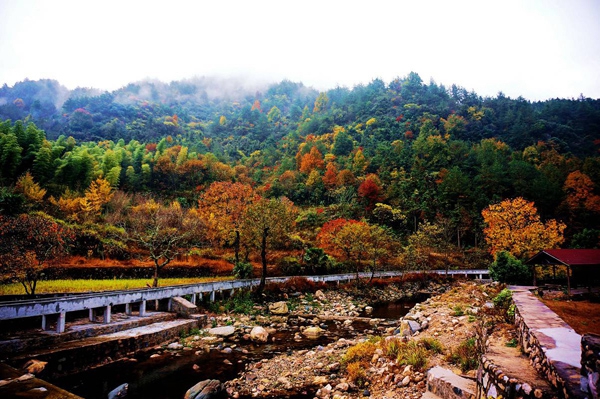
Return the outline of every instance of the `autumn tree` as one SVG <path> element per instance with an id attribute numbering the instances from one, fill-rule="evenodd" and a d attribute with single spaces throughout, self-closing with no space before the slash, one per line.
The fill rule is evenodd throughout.
<path id="1" fill-rule="evenodd" d="M 573 211 L 583 209 L 590 212 L 596 213 L 600 213 L 600 196 L 594 193 L 594 183 L 590 178 L 590 177 L 578 170 L 568 174 L 563 187 L 563 191 L 566 193 L 566 197 L 565 201 L 568 207 Z"/>
<path id="2" fill-rule="evenodd" d="M 497 204 L 492 204 L 481 212 L 485 223 L 484 233 L 485 239 L 489 246 L 490 254 L 495 255 L 497 251 L 505 250 L 518 259 L 524 259 L 530 257 L 539 250 L 556 248 L 564 241 L 563 232 L 565 228 L 565 224 L 552 219 L 542 223 L 533 202 L 527 201 L 520 197 L 513 199 L 507 199 Z"/>
<path id="3" fill-rule="evenodd" d="M 2 278 L 15 280 L 22 284 L 28 295 L 35 295 L 37 282 L 43 274 L 48 262 L 59 258 L 67 252 L 69 239 L 72 239 L 72 233 L 49 216 L 43 213 L 35 213 L 33 214 L 23 214 L 13 217 L 0 215 L 0 274 Z"/>
<path id="4" fill-rule="evenodd" d="M 381 183 L 377 175 L 373 174 L 369 174 L 360 185 L 358 189 L 358 195 L 363 201 L 368 211 L 372 210 L 377 202 L 382 201 L 383 197 L 382 192 Z"/>
<path id="5" fill-rule="evenodd" d="M 368 267 L 371 271 L 371 275 L 370 280 L 372 280 L 377 269 L 378 262 L 388 259 L 395 251 L 395 240 L 392 234 L 391 229 L 374 224 L 369 226 L 367 238 L 367 252 L 369 256 L 369 262 Z"/>
<path id="6" fill-rule="evenodd" d="M 240 183 L 222 182 L 214 182 L 202 194 L 198 202 L 198 213 L 202 220 L 206 223 L 207 237 L 214 243 L 218 243 L 221 245 L 233 245 L 235 252 L 235 260 L 236 264 L 240 262 L 239 256 L 241 241 L 241 229 L 247 208 L 258 200 L 259 197 L 250 185 Z"/>
<path id="7" fill-rule="evenodd" d="M 268 199 L 262 198 L 252 204 L 250 204 L 244 213 L 242 229 L 250 246 L 255 248 L 260 249 L 262 268 L 261 280 L 257 291 L 261 293 L 265 286 L 267 273 L 267 250 L 278 245 L 282 245 L 288 238 L 294 227 L 297 211 L 292 202 L 285 197 L 278 199 Z"/>
<path id="8" fill-rule="evenodd" d="M 187 251 L 201 241 L 201 219 L 194 214 L 194 210 L 184 210 L 177 201 L 167 206 L 163 206 L 152 199 L 141 204 L 130 208 L 122 225 L 124 229 L 126 240 L 131 244 L 140 249 L 154 264 L 153 287 L 158 287 L 159 272 L 177 256 Z"/>
<path id="9" fill-rule="evenodd" d="M 329 162 L 326 167 L 326 169 L 324 175 L 322 179 L 325 186 L 327 190 L 332 190 L 336 187 L 337 183 L 338 170 L 333 162 Z"/>
<path id="10" fill-rule="evenodd" d="M 302 156 L 301 161 L 299 167 L 300 172 L 308 174 L 315 169 L 323 169 L 325 165 L 324 164 L 323 157 L 321 153 L 315 145 L 310 150 L 310 151 Z"/>
<path id="11" fill-rule="evenodd" d="M 40 185 L 35 182 L 32 176 L 29 172 L 27 172 L 18 179 L 15 186 L 16 192 L 21 193 L 32 206 L 40 206 L 43 204 L 44 200 L 47 190 L 40 187 Z"/>
<path id="12" fill-rule="evenodd" d="M 431 261 L 435 259 L 442 259 L 445 265 L 439 264 L 448 270 L 448 263 L 447 254 L 449 250 L 449 243 L 446 236 L 444 227 L 439 223 L 431 223 L 427 221 L 418 225 L 418 230 L 409 236 L 407 240 L 407 245 L 404 249 L 403 258 L 409 269 L 426 270 L 431 268 Z M 444 254 L 443 258 L 435 255 Z M 438 266 L 436 263 L 434 267 Z"/>
<path id="13" fill-rule="evenodd" d="M 369 228 L 368 224 L 362 221 L 343 219 L 339 218 L 326 223 L 317 236 L 317 244 L 329 254 L 335 257 L 344 259 L 355 268 L 357 281 L 358 282 L 362 261 L 369 258 L 369 246 L 368 242 Z"/>

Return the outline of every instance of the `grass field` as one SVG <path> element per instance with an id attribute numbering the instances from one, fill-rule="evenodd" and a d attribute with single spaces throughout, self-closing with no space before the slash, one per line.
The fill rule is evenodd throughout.
<path id="1" fill-rule="evenodd" d="M 37 282 L 36 294 L 69 293 L 77 293 L 95 291 L 122 290 L 141 288 L 145 288 L 152 284 L 152 279 L 133 279 L 93 280 L 45 280 Z M 202 278 L 165 278 L 159 280 L 159 286 L 164 286 L 199 283 L 214 281 L 221 281 L 233 279 L 233 277 L 206 277 Z M 23 286 L 18 283 L 0 285 L 0 295 L 18 295 L 25 294 Z"/>

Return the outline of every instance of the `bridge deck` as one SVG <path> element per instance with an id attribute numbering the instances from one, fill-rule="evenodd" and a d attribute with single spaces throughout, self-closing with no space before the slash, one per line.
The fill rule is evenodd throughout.
<path id="1" fill-rule="evenodd" d="M 108 291 L 69 295 L 64 297 L 4 302 L 0 302 L 0 320 L 7 320 L 28 317 L 42 317 L 42 329 L 46 329 L 47 322 L 46 317 L 52 315 L 57 315 L 56 332 L 64 332 L 65 326 L 66 312 L 89 310 L 91 320 L 94 316 L 96 309 L 102 309 L 105 324 L 110 322 L 112 306 L 125 304 L 127 313 L 131 314 L 133 305 L 139 306 L 139 315 L 144 316 L 146 312 L 146 302 L 190 295 L 194 304 L 198 297 L 208 294 L 211 301 L 214 301 L 216 292 L 228 291 L 233 292 L 238 289 L 250 288 L 259 284 L 260 279 L 250 279 L 246 280 L 238 280 L 224 281 L 141 289 L 122 291 Z M 315 276 L 303 276 L 310 280 L 321 282 L 331 282 L 350 281 L 356 278 L 356 273 Z M 490 274 L 486 268 L 477 270 L 448 270 L 447 275 L 472 276 L 480 279 Z M 381 278 L 397 277 L 406 273 L 397 271 L 375 272 L 374 277 Z M 273 283 L 284 282 L 290 277 L 274 277 L 266 280 Z M 359 273 L 360 278 L 371 278 L 371 273 Z M 432 270 L 428 273 L 446 274 L 446 270 Z"/>

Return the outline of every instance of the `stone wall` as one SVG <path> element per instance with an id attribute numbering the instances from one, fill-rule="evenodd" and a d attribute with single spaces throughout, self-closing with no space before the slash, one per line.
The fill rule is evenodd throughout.
<path id="1" fill-rule="evenodd" d="M 513 376 L 506 375 L 503 370 L 483 355 L 480 360 L 480 364 L 477 376 L 477 398 L 495 398 L 514 399 L 518 398 L 529 399 L 549 399 L 556 398 L 554 392 L 531 386 L 528 382 L 525 382 Z"/>
<path id="2" fill-rule="evenodd" d="M 588 394 L 591 399 L 598 399 L 599 395 L 600 387 L 599 375 L 600 371 L 600 335 L 592 334 L 587 334 L 582 336 L 582 343 L 581 376 L 581 388 L 583 392 Z"/>
<path id="3" fill-rule="evenodd" d="M 548 382 L 562 393 L 567 399 L 571 396 L 567 388 L 567 383 L 558 375 L 557 371 L 547 357 L 544 349 L 535 335 L 531 332 L 524 319 L 520 313 L 518 307 L 515 307 L 515 326 L 517 330 L 518 338 L 520 346 L 525 354 L 528 355 L 531 363 L 538 373 L 545 378 Z"/>

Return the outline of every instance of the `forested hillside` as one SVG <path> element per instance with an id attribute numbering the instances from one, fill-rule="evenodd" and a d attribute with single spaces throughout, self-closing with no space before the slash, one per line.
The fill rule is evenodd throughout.
<path id="1" fill-rule="evenodd" d="M 322 93 L 289 80 L 263 88 L 205 78 L 170 83 L 138 82 L 109 93 L 88 89 L 67 90 L 55 81 L 28 81 L 0 88 L 0 180 L 3 187 L 0 208 L 3 215 L 42 210 L 57 220 L 93 230 L 106 244 L 120 241 L 104 231 L 120 224 L 110 216 L 123 206 L 114 199 L 143 193 L 163 205 L 175 201 L 185 210 L 201 208 L 203 195 L 216 182 L 238 183 L 252 189 L 252 195 L 268 198 L 288 197 L 298 209 L 294 230 L 305 247 L 317 247 L 319 232 L 325 224 L 342 218 L 381 227 L 398 241 L 398 251 L 410 251 L 417 234 L 436 235 L 438 253 L 484 246 L 482 210 L 504 199 L 520 197 L 534 203 L 543 221 L 553 218 L 566 224 L 564 247 L 597 247 L 600 219 L 600 99 L 557 99 L 532 103 L 522 98 L 512 99 L 501 94 L 487 99 L 454 85 L 450 89 L 432 82 L 425 84 L 415 72 L 386 84 L 379 79 L 350 89 L 337 87 Z M 106 183 L 110 196 L 92 212 L 80 204 L 96 182 Z"/>

